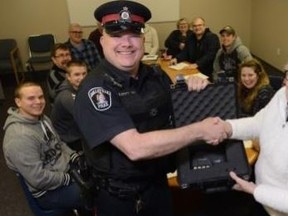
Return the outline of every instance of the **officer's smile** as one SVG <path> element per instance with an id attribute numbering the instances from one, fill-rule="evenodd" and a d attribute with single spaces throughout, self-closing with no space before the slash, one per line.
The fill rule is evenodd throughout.
<path id="1" fill-rule="evenodd" d="M 118 54 L 125 55 L 130 55 L 135 53 L 135 51 L 117 51 Z"/>

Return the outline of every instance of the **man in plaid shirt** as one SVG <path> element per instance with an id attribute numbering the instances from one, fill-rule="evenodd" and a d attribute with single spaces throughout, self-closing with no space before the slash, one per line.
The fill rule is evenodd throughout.
<path id="1" fill-rule="evenodd" d="M 95 45 L 92 41 L 85 39 L 82 38 L 83 33 L 82 29 L 80 25 L 75 23 L 70 25 L 69 30 L 69 38 L 67 42 L 66 43 L 70 50 L 72 57 L 72 59 L 76 59 L 84 61 L 87 65 L 89 70 L 95 68 L 101 59 L 101 57 Z"/>

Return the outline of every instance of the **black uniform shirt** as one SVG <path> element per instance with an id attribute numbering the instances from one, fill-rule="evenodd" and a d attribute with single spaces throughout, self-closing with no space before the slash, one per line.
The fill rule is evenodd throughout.
<path id="1" fill-rule="evenodd" d="M 162 129 L 166 126 L 162 125 L 155 126 L 146 124 L 143 128 L 137 128 L 137 123 L 131 119 L 131 112 L 136 112 L 136 120 L 137 118 L 137 111 L 154 100 L 157 103 L 170 104 L 170 97 L 168 89 L 171 82 L 167 75 L 161 70 L 158 77 L 154 75 L 154 71 L 151 67 L 141 64 L 137 79 L 133 79 L 128 72 L 119 70 L 106 61 L 104 60 L 96 69 L 96 70 L 89 73 L 81 85 L 77 94 L 74 107 L 75 115 L 75 119 L 83 135 L 86 142 L 91 149 L 101 144 L 110 140 L 118 134 L 132 128 L 136 128 L 142 132 L 159 129 Z M 140 97 L 132 102 L 131 110 L 127 110 L 128 108 L 123 106 L 122 102 L 120 97 L 124 97 L 129 99 L 129 96 L 137 93 Z M 165 96 L 163 99 L 163 93 L 159 101 L 156 96 L 165 90 Z M 143 116 L 139 115 L 139 119 L 145 121 L 145 113 Z M 159 82 L 159 76 L 161 76 L 164 81 L 163 83 Z M 166 112 L 165 115 L 169 116 L 172 113 Z M 150 108 L 150 111 L 153 112 L 153 107 Z M 132 90 L 126 91 L 127 88 Z"/>

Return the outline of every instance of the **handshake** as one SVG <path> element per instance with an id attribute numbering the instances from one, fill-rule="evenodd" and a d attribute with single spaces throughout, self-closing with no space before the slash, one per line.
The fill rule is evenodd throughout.
<path id="1" fill-rule="evenodd" d="M 198 122 L 200 128 L 201 140 L 203 140 L 207 143 L 209 144 L 216 145 L 220 143 L 225 139 L 228 139 L 232 134 L 232 128 L 229 122 L 227 122 L 218 117 L 210 117 L 205 119 L 200 122 Z"/>

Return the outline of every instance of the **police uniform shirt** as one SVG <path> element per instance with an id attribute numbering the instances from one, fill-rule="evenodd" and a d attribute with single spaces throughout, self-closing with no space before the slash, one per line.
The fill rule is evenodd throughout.
<path id="1" fill-rule="evenodd" d="M 141 64 L 137 81 L 133 79 L 128 72 L 122 71 L 113 66 L 105 60 L 100 63 L 96 70 L 88 74 L 86 78 L 82 83 L 77 94 L 74 106 L 75 115 L 75 119 L 83 135 L 86 142 L 91 149 L 110 140 L 118 134 L 132 128 L 136 128 L 135 123 L 126 109 L 122 104 L 120 97 L 128 97 L 138 93 L 140 96 L 136 102 L 134 98 L 132 109 L 137 110 L 143 106 L 143 101 L 155 100 L 162 103 L 166 106 L 171 104 L 171 99 L 168 88 L 169 88 L 171 81 L 167 75 L 163 71 L 159 72 L 164 80 L 163 85 L 159 81 L 159 77 L 153 75 L 154 71 L 148 66 Z M 137 128 L 139 132 L 145 132 L 150 130 L 163 129 L 165 125 L 159 125 L 154 128 L 150 125 L 146 125 L 141 129 Z M 170 108 L 165 108 L 170 111 L 161 112 L 161 115 L 166 115 L 165 117 L 171 115 Z M 156 110 L 151 109 L 151 115 L 155 114 L 160 115 Z M 162 91 L 161 99 L 156 97 Z M 145 117 L 140 115 L 139 118 L 145 121 Z M 121 89 L 132 89 L 126 92 Z M 165 95 L 163 99 L 163 94 Z"/>

